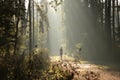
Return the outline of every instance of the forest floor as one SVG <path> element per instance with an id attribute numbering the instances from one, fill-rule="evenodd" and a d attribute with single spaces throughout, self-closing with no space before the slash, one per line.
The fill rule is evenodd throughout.
<path id="1" fill-rule="evenodd" d="M 66 56 L 64 56 L 62 61 L 61 61 L 59 56 L 51 56 L 51 63 L 53 63 L 55 65 L 62 67 L 62 69 L 65 69 L 69 74 L 70 72 L 71 76 L 70 78 L 72 78 L 67 80 L 120 80 L 120 71 L 118 71 L 110 69 L 109 68 L 108 66 L 103 66 L 99 65 L 91 64 L 85 61 L 79 61 L 81 62 L 75 61 L 75 60 L 74 58 Z"/>

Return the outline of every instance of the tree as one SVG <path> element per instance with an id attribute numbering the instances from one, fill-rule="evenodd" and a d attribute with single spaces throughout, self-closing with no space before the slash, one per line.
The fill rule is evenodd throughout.
<path id="1" fill-rule="evenodd" d="M 14 46 L 14 53 L 16 53 L 17 42 L 18 36 L 18 31 L 19 21 L 22 20 L 23 16 L 24 16 L 25 10 L 24 1 L 20 0 L 19 1 L 17 0 L 5 1 L 1 0 L 3 1 L 0 1 L 1 7 L 1 9 L 0 9 L 2 13 L 0 13 L 1 21 L 3 22 L 0 22 L 1 29 L 0 27 L 0 29 L 3 30 L 3 33 L 1 33 L 1 37 L 0 38 L 1 42 L 2 42 L 0 46 L 2 47 L 5 46 L 4 48 L 6 48 L 6 49 L 9 54 L 9 49 L 11 44 L 13 45 L 10 47 Z"/>

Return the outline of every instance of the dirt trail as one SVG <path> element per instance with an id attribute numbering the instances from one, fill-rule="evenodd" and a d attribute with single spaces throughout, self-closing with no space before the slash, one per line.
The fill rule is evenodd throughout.
<path id="1" fill-rule="evenodd" d="M 64 69 L 69 73 L 71 73 L 71 79 L 69 80 L 120 80 L 120 72 L 109 70 L 104 68 L 104 67 L 92 64 L 79 63 L 79 62 L 74 61 L 74 59 L 72 58 L 67 58 L 62 61 L 60 61 L 58 56 L 54 56 L 56 57 L 51 57 L 51 62 L 60 67 Z"/>

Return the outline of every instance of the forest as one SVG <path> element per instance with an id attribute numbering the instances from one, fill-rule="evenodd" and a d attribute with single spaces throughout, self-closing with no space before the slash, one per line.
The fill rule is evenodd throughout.
<path id="1" fill-rule="evenodd" d="M 120 0 L 0 0 L 0 80 L 22 80 L 20 79 L 27 80 L 119 80 L 120 78 Z"/>

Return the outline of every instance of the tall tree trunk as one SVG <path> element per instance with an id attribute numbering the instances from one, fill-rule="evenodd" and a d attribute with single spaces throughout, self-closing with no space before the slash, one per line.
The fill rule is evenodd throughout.
<path id="1" fill-rule="evenodd" d="M 111 45 L 111 40 L 112 42 L 111 37 L 111 0 L 105 0 L 105 28 L 106 26 L 105 30 L 107 33 L 106 32 L 107 36 L 106 34 L 106 39 L 109 45 L 110 43 Z"/>
<path id="2" fill-rule="evenodd" d="M 32 34 L 31 29 L 32 31 L 31 24 L 31 0 L 29 0 L 29 54 L 31 52 L 32 46 Z"/>
<path id="3" fill-rule="evenodd" d="M 104 7 L 103 0 L 101 2 L 101 11 L 102 9 L 101 13 L 100 17 L 101 15 L 101 26 L 103 27 L 104 22 L 103 24 L 104 19 L 103 21 L 104 17 L 104 14 L 103 13 L 104 9 L 103 11 Z"/>
<path id="4" fill-rule="evenodd" d="M 111 28 L 111 0 L 105 0 L 105 37 L 106 49 L 107 53 L 111 54 L 112 52 L 112 41 Z M 113 55 L 109 56 L 110 57 Z"/>
<path id="5" fill-rule="evenodd" d="M 118 28 L 120 26 L 119 23 L 119 5 L 118 4 L 119 2 L 120 1 L 116 0 L 117 12 L 117 22 Z"/>
<path id="6" fill-rule="evenodd" d="M 36 43 L 38 46 L 39 48 L 39 40 L 40 28 L 40 19 L 39 15 L 40 17 L 39 11 L 36 12 L 37 18 L 37 43 Z"/>
<path id="7" fill-rule="evenodd" d="M 112 18 L 112 28 L 113 26 L 112 31 L 113 43 L 114 45 L 115 37 L 115 0 L 112 0 L 112 9 L 113 7 L 112 15 L 113 13 Z"/>
<path id="8" fill-rule="evenodd" d="M 17 46 L 18 38 L 18 28 L 20 17 L 19 18 L 20 14 L 20 9 L 21 1 L 19 0 L 18 3 L 19 1 L 18 7 L 18 11 L 16 17 L 16 26 L 14 27 L 16 27 L 15 40 L 14 53 L 15 55 L 16 53 Z"/>
<path id="9" fill-rule="evenodd" d="M 33 1 L 32 9 L 33 11 L 33 48 L 34 46 L 35 41 L 34 43 L 35 36 L 34 38 L 34 27 L 35 29 L 34 24 L 34 0 Z"/>
<path id="10" fill-rule="evenodd" d="M 31 62 L 31 55 L 32 57 L 31 53 L 32 49 L 31 51 L 32 47 L 32 30 L 31 17 L 31 0 L 29 0 L 29 63 L 28 67 L 30 71 L 29 72 L 29 76 L 28 74 L 30 80 L 31 74 L 31 67 L 32 69 Z"/>
<path id="11" fill-rule="evenodd" d="M 17 46 L 18 38 L 18 28 L 19 20 L 21 19 L 17 18 L 16 23 L 16 28 L 15 41 L 14 52 L 14 56 L 16 53 Z"/>

